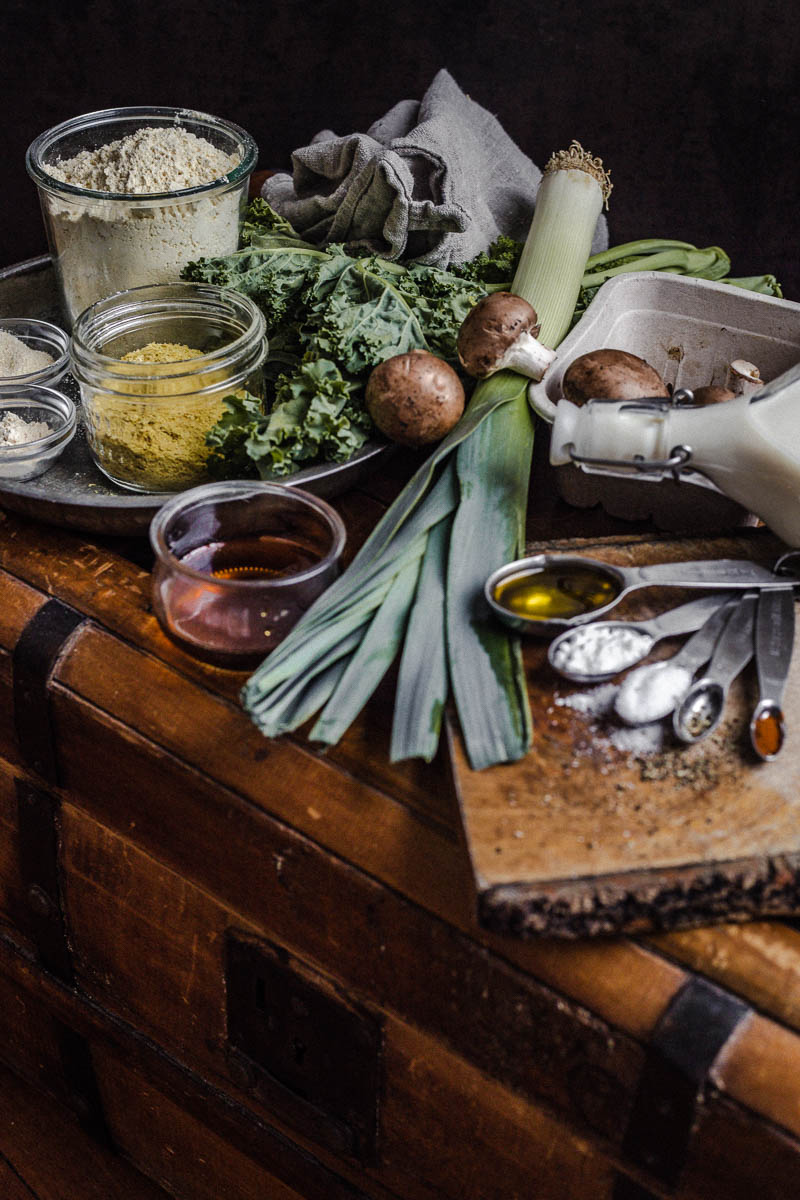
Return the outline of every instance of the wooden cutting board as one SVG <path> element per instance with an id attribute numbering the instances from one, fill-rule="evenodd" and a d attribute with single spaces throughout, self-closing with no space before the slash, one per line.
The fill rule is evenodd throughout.
<path id="1" fill-rule="evenodd" d="M 800 911 L 800 647 L 796 647 L 784 701 L 788 729 L 783 751 L 773 763 L 760 762 L 749 747 L 748 724 L 757 693 L 753 663 L 733 684 L 722 723 L 708 739 L 688 747 L 676 740 L 667 721 L 658 732 L 627 729 L 612 718 L 598 715 L 601 685 L 572 685 L 551 670 L 546 657 L 547 643 L 528 638 L 523 646 L 535 730 L 532 751 L 521 761 L 476 772 L 469 767 L 455 722 L 449 727 L 455 779 L 477 889 L 481 923 L 488 928 L 521 936 L 545 934 L 567 937 L 677 927 Z M 704 558 L 747 557 L 770 566 L 785 548 L 764 529 L 722 539 L 607 539 L 601 543 L 538 543 L 527 551 L 571 550 L 625 565 Z M 649 589 L 636 593 L 615 614 L 646 618 L 692 597 L 673 589 Z M 681 640 L 659 644 L 650 659 L 674 653 Z"/>

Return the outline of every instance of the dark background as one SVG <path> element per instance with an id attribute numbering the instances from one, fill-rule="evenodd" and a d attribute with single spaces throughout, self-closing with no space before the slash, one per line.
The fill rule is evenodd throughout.
<path id="1" fill-rule="evenodd" d="M 341 134 L 364 129 L 399 99 L 420 98 L 438 68 L 446 66 L 469 95 L 496 114 L 513 138 L 541 167 L 551 151 L 577 138 L 610 167 L 615 186 L 609 215 L 612 243 L 652 235 L 726 248 L 737 276 L 771 271 L 781 279 L 786 297 L 800 301 L 800 271 L 796 251 L 800 42 L 794 0 L 697 4 L 690 0 L 655 0 L 645 3 L 497 0 L 481 5 L 445 0 L 406 0 L 392 5 L 366 0 L 315 0 L 261 5 L 254 0 L 136 5 L 135 0 L 76 0 L 60 3 L 1 0 L 4 30 L 0 53 L 0 159 L 3 175 L 0 265 L 16 262 L 46 249 L 34 188 L 23 167 L 26 146 L 43 129 L 80 113 L 115 105 L 166 104 L 198 108 L 231 119 L 249 129 L 260 147 L 262 168 L 286 166 L 291 151 L 325 126 Z"/>

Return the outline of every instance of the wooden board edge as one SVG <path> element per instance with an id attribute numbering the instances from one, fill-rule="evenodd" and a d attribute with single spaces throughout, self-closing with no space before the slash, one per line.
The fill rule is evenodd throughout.
<path id="1" fill-rule="evenodd" d="M 648 870 L 627 872 L 596 879 L 557 880 L 534 883 L 519 882 L 480 888 L 478 900 L 479 925 L 488 930 L 520 937 L 543 935 L 572 939 L 589 936 L 662 931 L 797 913 L 800 908 L 800 853 L 766 858 L 737 859 L 722 863 L 698 864 L 661 871 Z"/>

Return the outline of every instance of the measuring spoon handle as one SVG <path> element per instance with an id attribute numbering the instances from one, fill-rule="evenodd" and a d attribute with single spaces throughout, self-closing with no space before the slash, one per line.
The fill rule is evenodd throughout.
<path id="1" fill-rule="evenodd" d="M 720 684 L 725 691 L 752 658 L 754 651 L 754 625 L 757 601 L 758 597 L 757 593 L 747 593 L 732 610 L 716 645 L 705 677 L 713 680 Z"/>
<path id="2" fill-rule="evenodd" d="M 758 600 L 755 639 L 756 662 L 760 700 L 773 700 L 778 705 L 781 701 L 792 656 L 795 623 L 794 598 L 792 587 L 762 592 Z"/>
<path id="3" fill-rule="evenodd" d="M 674 635 L 691 632 L 698 630 L 706 623 L 710 615 L 719 609 L 728 600 L 733 599 L 732 594 L 718 592 L 712 595 L 699 598 L 673 608 L 657 616 L 638 623 L 640 627 L 658 640 Z"/>
<path id="4" fill-rule="evenodd" d="M 715 610 L 700 629 L 690 638 L 671 660 L 674 665 L 686 668 L 693 673 L 713 656 L 714 649 L 734 607 L 741 601 L 731 598 L 727 593 L 728 599 L 718 604 Z"/>
<path id="5" fill-rule="evenodd" d="M 720 587 L 745 590 L 750 587 L 786 587 L 786 579 L 775 575 L 772 571 L 747 560 L 727 559 L 653 564 L 639 567 L 628 567 L 620 569 L 627 587 L 641 587 L 655 584 L 692 587 Z"/>

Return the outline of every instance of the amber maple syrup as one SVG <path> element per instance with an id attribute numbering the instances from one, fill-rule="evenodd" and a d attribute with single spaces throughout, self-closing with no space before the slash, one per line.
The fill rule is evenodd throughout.
<path id="1" fill-rule="evenodd" d="M 170 633 L 198 656 L 219 666 L 244 668 L 257 665 L 283 638 L 310 602 L 302 578 L 295 584 L 295 579 L 320 562 L 323 554 L 308 543 L 291 537 L 261 534 L 202 544 L 181 557 L 181 564 L 208 578 L 207 584 L 190 575 L 175 575 L 170 592 Z M 272 582 L 281 585 L 271 590 Z"/>
<path id="2" fill-rule="evenodd" d="M 249 582 L 266 581 L 300 573 L 319 561 L 321 555 L 306 544 L 290 538 L 267 535 L 253 535 L 220 542 L 212 542 L 193 549 L 181 559 L 183 565 L 216 579 Z"/>

